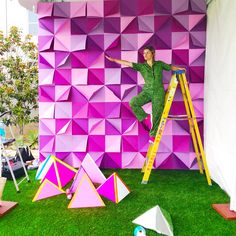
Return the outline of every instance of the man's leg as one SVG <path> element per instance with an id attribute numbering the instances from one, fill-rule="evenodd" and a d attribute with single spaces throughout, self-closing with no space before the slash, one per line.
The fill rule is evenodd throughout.
<path id="1" fill-rule="evenodd" d="M 136 96 L 131 99 L 129 103 L 132 110 L 136 117 L 139 121 L 143 121 L 148 115 L 143 109 L 142 107 L 145 103 L 146 104 L 151 101 L 151 98 L 150 93 L 147 92 L 143 90 L 142 92 L 141 92 Z"/>
<path id="2" fill-rule="evenodd" d="M 152 99 L 152 110 L 153 124 L 152 128 L 149 133 L 151 137 L 155 137 L 157 132 L 158 127 L 160 122 L 160 119 L 162 115 L 164 107 L 164 95 L 161 91 L 161 93 L 155 94 Z"/>

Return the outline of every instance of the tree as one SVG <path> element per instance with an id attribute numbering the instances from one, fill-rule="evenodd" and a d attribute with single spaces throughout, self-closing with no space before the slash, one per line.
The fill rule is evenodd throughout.
<path id="1" fill-rule="evenodd" d="M 34 42 L 32 42 L 32 35 L 27 35 L 23 38 L 22 31 L 17 28 L 18 27 L 12 26 L 8 36 L 4 36 L 2 31 L 0 31 L 0 113 L 8 110 L 12 110 L 12 123 L 19 128 L 19 133 L 23 136 L 24 127 L 26 124 L 38 121 L 38 114 L 33 114 L 38 107 L 37 103 L 38 85 L 38 74 L 37 57 L 38 59 L 37 47 Z"/>

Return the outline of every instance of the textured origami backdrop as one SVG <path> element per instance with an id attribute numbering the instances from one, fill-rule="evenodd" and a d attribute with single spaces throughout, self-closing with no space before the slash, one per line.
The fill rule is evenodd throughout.
<path id="1" fill-rule="evenodd" d="M 204 0 L 108 0 L 104 1 L 94 1 L 66 3 L 42 3 L 38 4 L 39 28 L 39 80 L 40 156 L 42 160 L 51 154 L 78 168 L 87 151 L 101 168 L 140 168 L 143 164 L 148 145 L 148 134 L 132 113 L 129 104 L 130 99 L 141 91 L 143 84 L 143 80 L 141 76 L 131 69 L 122 67 L 105 59 L 105 55 L 135 62 L 142 62 L 142 47 L 147 44 L 153 45 L 156 49 L 156 58 L 172 64 L 186 67 L 194 106 L 201 132 L 203 128 L 203 93 L 206 19 L 206 6 Z M 166 169 L 197 169 L 196 160 L 191 141 L 188 124 L 186 121 L 168 121 L 155 163 L 155 167 Z M 186 114 L 180 91 L 178 91 L 171 112 L 173 114 Z M 167 71 L 164 75 L 163 81 L 167 84 L 170 79 L 171 74 Z M 143 107 L 150 112 L 150 104 Z"/>

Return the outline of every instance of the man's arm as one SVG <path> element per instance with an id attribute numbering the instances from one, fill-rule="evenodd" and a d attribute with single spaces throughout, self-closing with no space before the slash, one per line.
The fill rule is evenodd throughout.
<path id="1" fill-rule="evenodd" d="M 114 62 L 118 64 L 123 65 L 130 67 L 133 67 L 133 63 L 128 61 L 117 59 L 106 56 L 105 56 L 109 61 Z"/>

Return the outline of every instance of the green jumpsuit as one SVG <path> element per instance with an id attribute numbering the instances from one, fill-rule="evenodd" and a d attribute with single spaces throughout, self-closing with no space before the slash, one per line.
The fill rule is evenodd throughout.
<path id="1" fill-rule="evenodd" d="M 148 114 L 143 110 L 142 106 L 147 103 L 152 102 L 152 122 L 153 126 L 149 133 L 153 138 L 156 134 L 164 106 L 165 94 L 162 78 L 162 71 L 167 69 L 167 71 L 171 70 L 171 65 L 165 63 L 161 61 L 155 61 L 151 67 L 146 63 L 132 63 L 132 68 L 135 70 L 140 72 L 144 79 L 145 83 L 141 92 L 136 96 L 131 99 L 129 104 L 133 112 L 139 121 L 144 120 Z"/>

